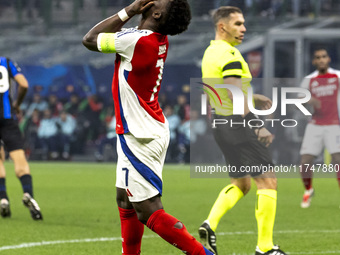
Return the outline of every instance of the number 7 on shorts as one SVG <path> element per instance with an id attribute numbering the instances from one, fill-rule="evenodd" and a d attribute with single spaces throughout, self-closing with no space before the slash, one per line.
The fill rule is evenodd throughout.
<path id="1" fill-rule="evenodd" d="M 127 188 L 128 186 L 128 180 L 129 170 L 126 168 L 122 168 L 123 171 L 126 171 L 125 179 L 126 185 Z"/>

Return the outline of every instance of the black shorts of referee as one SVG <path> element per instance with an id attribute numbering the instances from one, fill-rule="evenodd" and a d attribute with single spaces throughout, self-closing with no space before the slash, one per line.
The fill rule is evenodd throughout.
<path id="1" fill-rule="evenodd" d="M 0 140 L 2 140 L 4 144 L 7 151 L 10 152 L 24 148 L 24 141 L 18 125 L 18 121 L 14 119 L 0 119 Z"/>
<path id="2" fill-rule="evenodd" d="M 274 166 L 271 154 L 266 146 L 258 140 L 258 137 L 255 133 L 255 129 L 251 129 L 241 115 L 222 116 L 214 114 L 213 117 L 215 120 L 213 127 L 213 135 L 219 147 L 223 153 L 227 164 L 230 166 L 229 176 L 233 178 L 241 178 L 249 175 L 253 177 L 261 175 L 264 170 L 268 170 L 269 166 Z"/>

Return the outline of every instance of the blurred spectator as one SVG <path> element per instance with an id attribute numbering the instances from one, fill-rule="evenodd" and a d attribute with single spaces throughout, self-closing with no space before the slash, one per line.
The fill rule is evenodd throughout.
<path id="1" fill-rule="evenodd" d="M 205 134 L 207 130 L 207 125 L 205 120 L 201 118 L 200 117 L 199 112 L 195 110 L 192 110 L 191 112 L 190 127 L 190 139 L 191 145 L 193 145 L 197 143 L 199 139 L 199 136 L 201 136 Z"/>
<path id="2" fill-rule="evenodd" d="M 102 128 L 100 117 L 101 112 L 103 109 L 103 105 L 97 95 L 93 95 L 88 98 L 88 105 L 85 109 L 84 112 L 89 123 L 87 133 L 90 140 L 94 140 L 97 139 L 100 132 Z"/>
<path id="3" fill-rule="evenodd" d="M 206 132 L 207 130 L 207 126 L 206 121 L 200 118 L 199 115 L 198 111 L 193 110 L 191 113 L 191 119 L 182 121 L 182 122 L 178 128 L 178 143 L 179 153 L 177 159 L 179 163 L 189 163 L 190 161 L 190 145 L 199 145 L 199 136 L 203 136 Z"/>
<path id="4" fill-rule="evenodd" d="M 37 94 L 43 95 L 44 88 L 43 87 L 43 86 L 36 84 L 31 87 L 30 85 L 30 88 L 27 93 L 25 99 L 32 100 L 34 95 Z"/>
<path id="5" fill-rule="evenodd" d="M 45 109 L 43 119 L 41 120 L 40 125 L 38 129 L 38 137 L 40 141 L 42 147 L 47 158 L 56 159 L 57 159 L 59 155 L 57 151 L 58 135 L 57 137 L 58 131 L 58 130 L 55 119 L 52 116 L 50 109 Z"/>
<path id="6" fill-rule="evenodd" d="M 86 99 L 77 102 L 77 99 L 79 100 L 79 96 L 76 100 L 75 97 L 71 97 L 73 98 L 72 103 L 68 109 L 74 109 L 77 125 L 76 124 L 75 138 L 75 142 L 73 143 L 72 150 L 73 153 L 83 154 L 84 153 L 85 145 L 87 142 L 90 123 L 87 116 L 88 100 Z"/>
<path id="7" fill-rule="evenodd" d="M 178 143 L 179 153 L 177 159 L 178 163 L 186 163 L 190 162 L 190 121 L 188 120 L 184 120 L 178 128 Z"/>
<path id="8" fill-rule="evenodd" d="M 63 107 L 62 103 L 58 101 L 58 99 L 56 95 L 52 94 L 51 93 L 48 97 L 48 106 L 51 112 L 52 116 L 57 117 L 55 116 L 59 116 L 59 113 L 62 111 Z"/>
<path id="9" fill-rule="evenodd" d="M 56 93 L 57 96 L 62 103 L 65 103 L 69 101 L 72 96 L 76 94 L 77 95 L 81 98 L 83 98 L 85 97 L 85 93 L 81 87 L 80 86 L 76 86 L 72 84 L 66 84 L 68 85 L 59 87 Z"/>
<path id="10" fill-rule="evenodd" d="M 160 94 L 159 95 L 159 101 L 158 99 L 161 108 L 163 108 L 170 104 L 170 102 L 169 102 L 166 94 L 164 93 Z"/>
<path id="11" fill-rule="evenodd" d="M 29 106 L 26 112 L 26 116 L 30 117 L 32 114 L 34 110 L 38 110 L 38 111 L 42 112 L 48 108 L 48 103 L 44 100 L 41 98 L 40 94 L 34 94 L 32 103 Z"/>
<path id="12" fill-rule="evenodd" d="M 79 110 L 80 104 L 80 100 L 77 94 L 72 94 L 74 95 L 71 95 L 69 102 L 67 102 L 64 106 L 64 110 L 68 112 L 70 114 L 75 117 L 79 114 L 80 108 Z"/>
<path id="13" fill-rule="evenodd" d="M 182 121 L 185 120 L 189 120 L 190 118 L 190 106 L 187 102 L 187 99 L 185 95 L 182 94 L 177 96 L 177 104 L 174 108 L 174 112 L 180 117 Z"/>
<path id="14" fill-rule="evenodd" d="M 58 149 L 58 153 L 60 153 L 63 159 L 69 159 L 70 157 L 70 152 L 71 144 L 74 132 L 76 128 L 76 122 L 73 116 L 72 116 L 65 111 L 61 111 L 61 112 L 58 118 L 56 118 L 56 124 L 58 128 L 58 145 L 59 143 Z"/>
<path id="15" fill-rule="evenodd" d="M 176 114 L 174 114 L 173 107 L 170 105 L 166 105 L 164 109 L 164 114 L 166 117 L 169 123 L 170 136 L 170 140 L 166 161 L 169 162 L 174 162 L 178 153 L 177 138 L 177 134 L 179 125 L 181 124 L 181 120 L 179 116 Z"/>
<path id="16" fill-rule="evenodd" d="M 104 151 L 106 146 L 111 146 L 113 155 L 112 155 L 114 160 L 116 160 L 117 156 L 115 148 L 117 140 L 116 127 L 116 119 L 114 115 L 109 122 L 107 120 L 106 125 L 107 133 L 97 141 L 96 140 L 97 146 L 97 151 L 95 152 L 95 156 L 97 161 L 103 161 L 104 159 Z"/>
<path id="17" fill-rule="evenodd" d="M 38 132 L 38 131 L 40 124 L 40 112 L 36 109 L 35 109 L 29 118 L 28 117 L 24 126 L 24 136 L 26 141 L 26 147 L 28 151 L 28 154 L 35 153 L 36 149 L 39 149 Z"/>

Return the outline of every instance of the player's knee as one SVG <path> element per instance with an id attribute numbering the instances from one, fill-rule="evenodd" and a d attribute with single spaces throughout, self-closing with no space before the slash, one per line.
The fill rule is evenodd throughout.
<path id="1" fill-rule="evenodd" d="M 117 189 L 116 201 L 118 206 L 119 207 L 125 209 L 132 209 L 133 207 L 126 194 L 126 191 L 123 189 Z"/>
<path id="2" fill-rule="evenodd" d="M 24 175 L 30 174 L 28 163 L 27 165 L 23 165 L 15 166 L 15 173 L 18 178 L 19 178 Z"/>
<path id="3" fill-rule="evenodd" d="M 314 161 L 315 157 L 311 155 L 302 155 L 301 158 L 301 165 L 304 165 L 302 166 L 312 164 Z"/>
<path id="4" fill-rule="evenodd" d="M 265 178 L 265 181 L 263 185 L 263 188 L 268 189 L 278 190 L 277 189 L 277 179 L 275 178 Z"/>
<path id="5" fill-rule="evenodd" d="M 116 201 L 119 208 L 128 209 L 129 209 L 129 203 L 125 200 L 121 200 L 123 199 L 116 198 Z"/>
<path id="6" fill-rule="evenodd" d="M 271 178 L 270 182 L 270 186 L 269 189 L 277 190 L 277 179 L 275 178 Z"/>
<path id="7" fill-rule="evenodd" d="M 142 223 L 146 225 L 150 217 L 157 211 L 164 208 L 156 202 L 153 203 L 137 203 L 139 204 L 134 203 L 134 208 L 137 214 L 138 220 Z"/>
<path id="8" fill-rule="evenodd" d="M 247 185 L 245 189 L 244 188 L 243 192 L 245 196 L 250 190 L 251 189 L 251 185 Z"/>
<path id="9" fill-rule="evenodd" d="M 145 225 L 146 225 L 148 221 L 151 216 L 155 211 L 151 208 L 153 207 L 146 207 L 142 205 L 141 206 L 135 205 L 134 207 L 137 214 L 137 217 L 139 221 Z"/>
<path id="10" fill-rule="evenodd" d="M 137 212 L 137 217 L 139 221 L 145 225 L 147 224 L 148 220 L 149 219 L 151 215 L 146 213 L 147 212 Z"/>
<path id="11" fill-rule="evenodd" d="M 306 165 L 310 163 L 309 160 L 303 159 L 301 159 L 301 164 L 302 166 Z"/>
<path id="12" fill-rule="evenodd" d="M 232 184 L 237 186 L 242 192 L 245 196 L 248 193 L 251 188 L 251 182 L 250 178 L 240 178 L 236 179 L 232 179 Z"/>
<path id="13" fill-rule="evenodd" d="M 262 176 L 262 177 L 254 179 L 256 183 L 258 189 L 270 189 L 277 190 L 277 178 L 275 177 L 268 177 Z"/>
<path id="14" fill-rule="evenodd" d="M 239 187 L 243 194 L 245 195 L 250 191 L 251 187 L 251 185 L 249 184 L 245 184 L 247 185 L 241 185 L 243 186 Z"/>

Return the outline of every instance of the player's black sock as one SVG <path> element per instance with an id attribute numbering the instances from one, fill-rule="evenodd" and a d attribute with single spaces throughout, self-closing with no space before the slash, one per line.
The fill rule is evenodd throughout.
<path id="1" fill-rule="evenodd" d="M 0 178 L 0 201 L 1 199 L 5 199 L 9 200 L 7 194 L 6 189 L 5 178 Z"/>
<path id="2" fill-rule="evenodd" d="M 27 175 L 24 175 L 19 178 L 22 185 L 23 191 L 25 193 L 29 193 L 33 199 L 33 193 L 32 178 L 30 174 L 25 174 Z"/>

